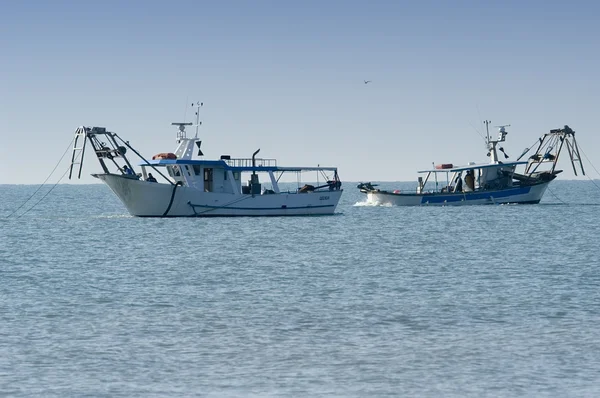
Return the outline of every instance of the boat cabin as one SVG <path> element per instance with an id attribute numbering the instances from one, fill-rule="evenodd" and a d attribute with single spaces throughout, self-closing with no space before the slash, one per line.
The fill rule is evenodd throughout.
<path id="1" fill-rule="evenodd" d="M 451 164 L 438 165 L 434 169 L 417 171 L 418 173 L 425 174 L 425 177 L 418 177 L 418 185 L 416 190 L 416 194 L 443 192 L 470 192 L 480 190 L 496 190 L 512 187 L 515 183 L 513 179 L 517 165 L 526 165 L 527 161 L 516 161 L 514 162 L 504 162 L 489 164 L 477 164 L 472 162 L 464 166 L 455 166 Z M 434 188 L 426 189 L 433 185 L 436 186 Z"/>
<path id="2" fill-rule="evenodd" d="M 193 155 L 197 146 L 197 155 L 204 156 L 200 149 L 201 141 L 197 138 L 187 138 L 185 134 L 185 126 L 190 123 L 172 123 L 180 127 L 177 137 L 179 145 L 174 153 L 161 153 L 154 156 L 152 160 L 147 160 L 138 164 L 142 170 L 141 176 L 143 180 L 148 180 L 149 175 L 155 171 L 166 180 L 172 183 L 197 189 L 203 192 L 256 195 L 281 193 L 279 183 L 282 176 L 286 173 L 297 173 L 296 181 L 300 182 L 302 172 L 317 172 L 316 178 L 310 181 L 317 184 L 299 186 L 295 193 L 306 193 L 321 190 L 341 190 L 341 184 L 336 167 L 278 167 L 276 159 L 256 158 L 260 149 L 254 152 L 251 158 L 233 158 L 229 155 L 221 155 L 220 159 L 216 160 L 192 159 Z M 261 174 L 266 176 L 264 188 L 259 178 Z M 319 178 L 322 178 L 323 184 L 319 185 Z M 159 177 L 153 173 L 154 178 Z"/>

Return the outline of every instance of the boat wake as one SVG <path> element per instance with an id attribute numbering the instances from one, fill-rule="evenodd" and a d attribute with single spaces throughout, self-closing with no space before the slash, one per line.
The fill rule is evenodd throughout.
<path id="1" fill-rule="evenodd" d="M 134 217 L 128 214 L 113 214 L 111 215 L 100 215 L 94 216 L 91 218 L 102 219 L 115 219 L 128 218 L 132 218 Z"/>
<path id="2" fill-rule="evenodd" d="M 366 201 L 357 202 L 352 206 L 357 207 L 390 207 L 394 206 L 390 203 L 388 203 L 382 204 L 382 203 L 365 200 Z"/>

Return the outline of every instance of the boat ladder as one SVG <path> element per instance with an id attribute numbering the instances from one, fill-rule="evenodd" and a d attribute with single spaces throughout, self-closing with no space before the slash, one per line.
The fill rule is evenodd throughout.
<path id="1" fill-rule="evenodd" d="M 75 137 L 73 146 L 71 162 L 69 172 L 69 179 L 73 178 L 72 177 L 74 167 L 79 166 L 77 176 L 78 180 L 81 176 L 81 174 L 85 152 L 87 136 L 86 135 L 85 127 L 79 127 L 75 133 Z"/>

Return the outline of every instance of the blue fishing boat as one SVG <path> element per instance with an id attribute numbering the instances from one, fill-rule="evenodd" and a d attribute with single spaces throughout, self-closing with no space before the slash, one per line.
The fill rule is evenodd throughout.
<path id="1" fill-rule="evenodd" d="M 419 171 L 418 183 L 415 192 L 390 191 L 378 189 L 376 184 L 360 183 L 357 188 L 367 195 L 369 202 L 376 204 L 402 206 L 438 205 L 470 205 L 514 203 L 519 204 L 539 204 L 549 184 L 563 171 L 555 169 L 561 152 L 566 147 L 575 175 L 580 171 L 585 174 L 574 132 L 569 126 L 559 129 L 554 129 L 540 137 L 536 145 L 526 149 L 516 161 L 507 161 L 509 157 L 500 143 L 505 142 L 507 133 L 506 129 L 510 125 L 498 126 L 499 132 L 495 140 L 489 134 L 489 121 L 485 121 L 486 127 L 486 143 L 490 162 L 482 164 L 471 162 L 466 165 L 458 166 L 450 163 L 440 164 L 431 169 Z M 535 152 L 526 160 L 521 160 L 535 147 Z M 499 153 L 504 154 L 504 160 L 499 160 Z M 521 174 L 517 172 L 519 167 L 525 168 Z"/>

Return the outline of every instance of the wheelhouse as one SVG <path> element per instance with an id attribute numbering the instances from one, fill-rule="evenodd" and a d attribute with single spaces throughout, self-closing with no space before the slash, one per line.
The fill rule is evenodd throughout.
<path id="1" fill-rule="evenodd" d="M 513 179 L 515 172 L 517 166 L 529 163 L 525 161 L 516 161 L 493 164 L 477 164 L 473 163 L 463 166 L 458 167 L 441 165 L 434 169 L 417 171 L 421 174 L 425 174 L 425 177 L 418 177 L 418 184 L 416 192 L 418 194 L 424 193 L 474 191 L 481 189 L 489 190 L 492 189 L 502 189 L 512 187 L 514 183 Z M 472 175 L 472 186 L 468 186 L 468 175 Z M 466 180 L 464 186 L 462 180 Z"/>
<path id="2" fill-rule="evenodd" d="M 341 184 L 336 167 L 278 167 L 275 159 L 249 158 L 232 158 L 227 155 L 223 155 L 220 160 L 164 159 L 151 160 L 139 164 L 142 170 L 142 177 L 145 181 L 153 169 L 168 177 L 172 182 L 197 189 L 203 192 L 208 192 L 238 194 L 260 194 L 281 193 L 280 182 L 284 174 L 296 174 L 295 178 L 298 183 L 298 188 L 291 193 L 303 193 L 324 190 L 341 190 Z M 306 179 L 305 173 L 312 172 L 314 177 Z M 259 175 L 266 176 L 264 184 L 260 182 Z M 302 184 L 303 179 L 312 184 Z"/>

